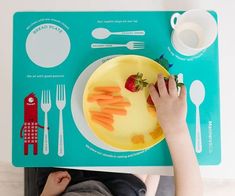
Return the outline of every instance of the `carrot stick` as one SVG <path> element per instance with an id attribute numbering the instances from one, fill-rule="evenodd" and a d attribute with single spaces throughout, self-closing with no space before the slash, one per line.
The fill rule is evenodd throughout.
<path id="1" fill-rule="evenodd" d="M 112 115 L 108 116 L 106 116 L 98 114 L 93 114 L 91 115 L 95 117 L 102 118 L 109 119 L 113 121 L 113 116 Z"/>
<path id="2" fill-rule="evenodd" d="M 109 114 L 111 116 L 105 116 L 101 114 L 102 115 L 98 114 L 92 114 L 92 116 L 94 116 L 98 118 L 103 118 L 111 120 L 113 123 L 113 116 Z"/>
<path id="3" fill-rule="evenodd" d="M 123 96 L 119 95 L 115 96 L 113 96 L 114 99 L 118 99 L 122 98 L 123 100 Z"/>
<path id="4" fill-rule="evenodd" d="M 113 131 L 113 129 L 112 125 L 111 125 L 107 123 L 103 123 L 105 122 L 95 119 L 92 120 L 94 121 L 98 124 L 110 131 Z"/>
<path id="5" fill-rule="evenodd" d="M 95 111 L 91 111 L 89 112 L 93 115 L 96 115 L 104 117 L 113 119 L 113 116 L 110 114 L 102 112 Z"/>
<path id="6" fill-rule="evenodd" d="M 93 98 L 98 99 L 113 99 L 113 96 L 111 95 L 99 94 L 101 95 L 92 95 Z"/>
<path id="7" fill-rule="evenodd" d="M 101 105 L 109 104 L 116 103 L 124 100 L 122 99 L 124 98 L 112 98 L 114 99 L 104 100 L 105 99 L 101 100 L 97 100 L 97 103 Z"/>
<path id="8" fill-rule="evenodd" d="M 97 95 L 104 94 L 111 94 L 112 92 L 98 91 L 93 90 L 96 88 L 95 86 L 93 89 L 92 95 L 93 94 Z M 91 92 L 91 91 L 90 90 L 90 92 Z"/>
<path id="9" fill-rule="evenodd" d="M 118 102 L 110 104 L 112 106 L 116 106 L 129 107 L 131 105 L 130 102 L 126 102 L 124 101 L 122 102 Z"/>
<path id="10" fill-rule="evenodd" d="M 102 86 L 98 87 L 95 87 L 94 90 L 96 91 L 100 91 L 115 92 L 120 92 L 121 90 L 121 88 L 117 86 Z"/>
<path id="11" fill-rule="evenodd" d="M 97 100 L 92 97 L 88 97 L 87 100 L 89 102 L 95 102 Z"/>
<path id="12" fill-rule="evenodd" d="M 106 100 L 113 99 L 113 96 L 111 95 L 100 94 L 98 95 L 99 94 L 93 95 L 95 94 L 91 95 L 87 98 L 89 99 L 89 98 L 97 100 L 100 99 L 106 99 L 104 100 L 108 99 Z"/>
<path id="13" fill-rule="evenodd" d="M 92 119 L 100 120 L 101 121 L 108 124 L 112 124 L 113 123 L 113 119 L 108 118 L 95 115 L 92 115 Z"/>
<path id="14" fill-rule="evenodd" d="M 91 95 L 113 95 L 113 93 L 112 92 L 98 91 L 96 92 L 95 92 Z"/>
<path id="15" fill-rule="evenodd" d="M 105 108 L 104 107 L 103 112 L 110 114 L 122 115 L 126 115 L 127 113 L 128 112 L 124 109 L 109 108 Z"/>

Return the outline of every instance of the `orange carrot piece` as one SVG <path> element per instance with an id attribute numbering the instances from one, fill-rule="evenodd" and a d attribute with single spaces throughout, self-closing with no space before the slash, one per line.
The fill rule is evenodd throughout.
<path id="1" fill-rule="evenodd" d="M 154 106 L 147 106 L 148 112 L 154 117 L 156 117 L 156 110 Z"/>
<path id="2" fill-rule="evenodd" d="M 113 93 L 112 92 L 102 91 L 97 91 L 96 93 L 96 91 L 92 94 L 97 95 L 109 95 L 113 96 Z M 115 92 L 114 91 L 114 93 L 115 93 Z"/>
<path id="3" fill-rule="evenodd" d="M 113 96 L 111 95 L 101 94 L 97 95 L 99 94 L 93 94 L 89 96 L 88 99 L 91 98 L 92 99 L 99 100 L 97 99 L 101 99 L 104 100 L 102 99 L 107 100 L 113 99 Z"/>
<path id="4" fill-rule="evenodd" d="M 98 95 L 90 95 L 87 99 L 88 102 L 94 102 L 99 99 L 106 99 L 104 100 L 108 99 L 106 100 L 111 99 L 114 97 L 110 95 L 100 94 Z"/>
<path id="5" fill-rule="evenodd" d="M 129 107 L 131 105 L 130 102 L 126 102 L 125 101 L 121 102 L 118 102 L 110 104 L 112 106 L 116 106 L 125 107 Z"/>
<path id="6" fill-rule="evenodd" d="M 161 127 L 157 127 L 156 129 L 149 133 L 153 139 L 157 139 L 159 137 L 163 134 Z"/>
<path id="7" fill-rule="evenodd" d="M 87 100 L 89 102 L 95 102 L 97 100 L 92 97 L 88 97 Z"/>
<path id="8" fill-rule="evenodd" d="M 121 88 L 117 86 L 101 86 L 99 87 L 95 87 L 94 90 L 97 91 L 114 92 L 120 92 L 121 90 Z"/>
<path id="9" fill-rule="evenodd" d="M 92 94 L 98 95 L 103 94 L 109 94 L 113 92 L 98 91 L 95 91 L 94 88 L 97 88 L 95 87 L 94 86 Z"/>
<path id="10" fill-rule="evenodd" d="M 113 120 L 113 116 L 112 115 L 108 116 L 103 115 L 101 114 L 102 115 L 98 114 L 92 114 L 92 116 L 101 117 L 102 118 L 106 118 L 112 120 Z"/>
<path id="11" fill-rule="evenodd" d="M 112 92 L 98 91 L 96 93 L 96 90 L 93 94 L 92 92 L 92 95 L 113 95 L 113 93 Z"/>
<path id="12" fill-rule="evenodd" d="M 107 123 L 105 123 L 102 121 L 95 119 L 93 119 L 93 121 L 105 128 L 110 131 L 113 131 L 113 126 Z"/>
<path id="13" fill-rule="evenodd" d="M 105 105 L 115 103 L 122 101 L 123 101 L 123 98 L 119 97 L 121 98 L 117 97 L 117 98 L 110 99 L 104 100 L 106 99 L 101 100 L 103 99 L 97 100 L 97 103 L 101 105 Z"/>
<path id="14" fill-rule="evenodd" d="M 144 135 L 136 135 L 132 137 L 131 140 L 134 144 L 145 143 L 144 140 Z"/>
<path id="15" fill-rule="evenodd" d="M 118 96 L 113 96 L 114 99 L 121 99 L 122 98 L 123 100 L 124 97 L 120 95 L 116 95 Z"/>
<path id="16" fill-rule="evenodd" d="M 105 108 L 104 107 L 103 112 L 110 114 L 122 115 L 126 115 L 127 113 L 128 112 L 124 109 L 110 108 Z"/>
<path id="17" fill-rule="evenodd" d="M 95 115 L 92 115 L 92 119 L 100 120 L 101 121 L 108 124 L 112 124 L 113 123 L 113 119 L 107 118 L 108 117 L 103 117 Z"/>
<path id="18" fill-rule="evenodd" d="M 114 117 L 110 114 L 102 112 L 96 111 L 91 111 L 89 112 L 93 115 L 96 115 L 109 118 L 113 118 Z"/>

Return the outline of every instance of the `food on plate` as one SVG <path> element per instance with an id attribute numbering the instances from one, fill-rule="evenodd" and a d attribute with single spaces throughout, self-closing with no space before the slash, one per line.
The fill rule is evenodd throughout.
<path id="1" fill-rule="evenodd" d="M 93 115 L 104 117 L 113 119 L 113 116 L 111 114 L 103 113 L 105 112 L 95 111 L 91 111 L 89 112 Z"/>
<path id="2" fill-rule="evenodd" d="M 147 99 L 147 103 L 152 106 L 154 105 L 154 104 L 150 95 L 148 95 Z"/>
<path id="3" fill-rule="evenodd" d="M 118 102 L 110 104 L 112 106 L 116 106 L 127 107 L 131 106 L 130 102 L 126 101 L 121 101 L 123 102 Z"/>
<path id="4" fill-rule="evenodd" d="M 94 90 L 100 92 L 112 92 L 112 93 L 116 92 L 120 92 L 121 90 L 121 88 L 117 86 L 98 86 L 100 87 L 95 87 Z"/>
<path id="5" fill-rule="evenodd" d="M 104 107 L 103 112 L 110 114 L 122 115 L 126 115 L 127 113 L 128 112 L 124 109 L 112 108 L 105 108 Z"/>
<path id="6" fill-rule="evenodd" d="M 149 133 L 150 135 L 153 139 L 157 139 L 157 138 L 162 136 L 163 133 L 161 127 L 158 125 L 156 129 Z"/>
<path id="7" fill-rule="evenodd" d="M 143 79 L 143 73 L 136 73 L 138 74 L 131 75 L 126 79 L 125 86 L 126 89 L 132 92 L 137 92 L 141 90 L 149 84 L 146 81 L 146 79 Z"/>
<path id="8" fill-rule="evenodd" d="M 104 117 L 96 115 L 92 115 L 92 119 L 95 119 L 101 121 L 105 123 L 112 124 L 113 123 L 113 119 L 112 118 Z"/>
<path id="9" fill-rule="evenodd" d="M 87 101 L 91 103 L 99 104 L 97 105 L 101 107 L 99 111 L 94 110 L 90 110 L 91 117 L 92 121 L 111 131 L 112 129 L 113 131 L 113 127 L 112 125 L 114 122 L 113 116 L 115 115 L 119 115 L 123 116 L 127 114 L 127 112 L 124 108 L 130 106 L 130 104 L 120 93 L 120 87 L 116 86 L 99 86 L 94 88 L 94 92 L 88 95 Z"/>
<path id="10" fill-rule="evenodd" d="M 148 105 L 147 108 L 149 113 L 154 117 L 156 117 L 156 110 L 154 106 L 150 105 Z"/>
<path id="11" fill-rule="evenodd" d="M 121 96 L 115 96 L 111 99 L 101 99 L 97 100 L 97 103 L 101 105 L 111 104 L 121 102 L 119 101 L 123 101 L 123 97 Z"/>
<path id="12" fill-rule="evenodd" d="M 113 99 L 113 96 L 112 95 L 102 94 L 93 94 L 89 96 L 88 99 L 89 102 L 93 102 L 100 99 L 108 100 Z"/>
<path id="13" fill-rule="evenodd" d="M 144 139 L 144 135 L 142 134 L 138 134 L 140 135 L 134 135 L 131 139 L 132 143 L 137 144 L 141 143 L 144 144 L 145 143 Z"/>
<path id="14" fill-rule="evenodd" d="M 95 118 L 92 119 L 92 120 L 103 127 L 110 131 L 113 131 L 113 126 L 109 123 L 104 122 L 99 120 Z"/>

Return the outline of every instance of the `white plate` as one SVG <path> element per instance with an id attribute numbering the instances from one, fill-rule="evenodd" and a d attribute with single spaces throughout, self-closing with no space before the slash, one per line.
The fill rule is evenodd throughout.
<path id="1" fill-rule="evenodd" d="M 107 56 L 100 59 L 94 62 L 87 67 L 80 75 L 75 83 L 75 84 L 72 91 L 71 100 L 71 110 L 74 122 L 77 127 L 78 131 L 90 142 L 100 148 L 106 150 L 117 152 L 123 152 L 123 151 L 112 147 L 106 144 L 97 137 L 92 131 L 89 127 L 84 116 L 83 111 L 83 94 L 86 84 L 88 80 L 92 74 L 101 64 L 110 59 L 118 56 L 120 55 L 110 55 L 112 56 Z"/>

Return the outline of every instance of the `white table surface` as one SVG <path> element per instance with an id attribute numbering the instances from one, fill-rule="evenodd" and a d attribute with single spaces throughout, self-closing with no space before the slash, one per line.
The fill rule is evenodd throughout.
<path id="1" fill-rule="evenodd" d="M 28 0 L 0 0 L 0 92 L 0 161 L 11 163 L 11 137 L 12 127 L 11 123 L 12 115 L 12 42 L 13 13 L 19 11 L 106 11 L 110 11 L 114 10 L 123 11 L 131 11 L 135 10 L 139 11 L 156 10 L 186 10 L 196 8 L 200 8 L 214 10 L 218 12 L 219 32 L 219 51 L 220 73 L 221 113 L 222 152 L 222 163 L 218 166 L 213 166 L 201 167 L 203 177 L 224 178 L 235 178 L 235 127 L 233 123 L 235 122 L 235 83 L 233 80 L 234 76 L 235 64 L 234 60 L 235 54 L 235 38 L 234 34 L 235 28 L 234 22 L 235 14 L 235 1 L 224 0 L 219 1 L 209 0 L 183 0 L 179 1 L 173 0 L 42 0 L 38 1 Z M 122 171 L 142 173 L 152 173 L 170 175 L 172 174 L 172 167 L 156 167 L 114 168 L 106 168 L 97 168 L 103 170 Z"/>

